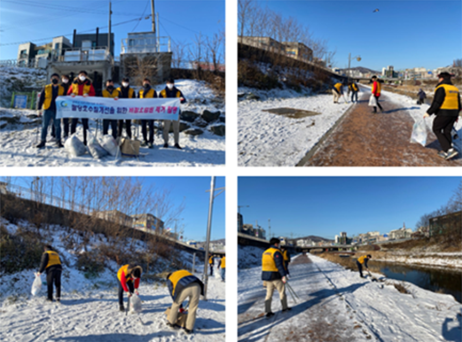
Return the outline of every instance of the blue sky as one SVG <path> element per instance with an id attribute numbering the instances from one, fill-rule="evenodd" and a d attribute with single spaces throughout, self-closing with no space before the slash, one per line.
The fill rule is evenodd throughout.
<path id="1" fill-rule="evenodd" d="M 209 192 L 205 192 L 210 189 L 211 177 L 139 177 L 138 179 L 148 186 L 153 183 L 156 186 L 170 191 L 170 200 L 173 202 L 177 201 L 179 205 L 184 201 L 184 209 L 180 217 L 184 220 L 178 222 L 178 225 L 184 224 L 184 236 L 190 240 L 204 241 L 206 235 L 209 203 Z M 225 193 L 215 197 L 212 221 L 211 239 L 213 240 L 225 238 Z M 20 177 L 14 179 L 13 183 L 30 189 L 32 177 Z M 225 181 L 224 177 L 216 177 L 216 188 L 225 187 Z"/>
<path id="2" fill-rule="evenodd" d="M 406 227 L 414 229 L 416 223 L 421 216 L 439 208 L 448 202 L 462 179 L 461 177 L 259 177 L 240 177 L 238 181 L 238 204 L 250 206 L 246 208 L 240 208 L 245 222 L 255 224 L 256 219 L 263 228 L 268 229 L 268 219 L 271 219 L 271 232 L 277 235 L 289 237 L 292 232 L 294 237 L 314 235 L 332 239 L 343 230 L 350 235 L 372 231 L 378 231 L 382 234 L 401 227 L 405 223 Z"/>
<path id="3" fill-rule="evenodd" d="M 35 41 L 44 38 L 71 34 L 66 36 L 72 43 L 72 31 L 77 28 L 77 33 L 92 30 L 86 33 L 96 33 L 96 27 L 100 27 L 100 32 L 107 33 L 109 0 L 78 1 L 30 0 L 21 1 L 13 0 L 2 0 L 0 6 L 0 59 L 17 59 L 18 44 L 3 45 L 18 42 L 26 42 L 30 41 L 39 45 L 52 41 L 50 40 Z M 196 1 L 192 0 L 177 1 L 173 0 L 155 0 L 155 6 L 160 18 L 160 36 L 169 36 L 179 44 L 187 44 L 191 43 L 196 34 L 211 36 L 225 27 L 225 0 Z M 143 20 L 135 27 L 138 21 L 133 21 L 116 27 L 115 24 L 151 14 L 151 0 L 112 0 L 112 31 L 115 36 L 115 54 L 119 56 L 121 39 L 126 38 L 128 32 L 142 32 L 151 31 L 152 26 L 151 19 Z"/>
<path id="4" fill-rule="evenodd" d="M 429 69 L 451 65 L 454 59 L 462 58 L 462 2 L 458 0 L 452 1 L 368 1 L 273 1 L 263 0 L 257 2 L 264 7 L 267 6 L 286 17 L 292 16 L 308 26 L 315 37 L 328 40 L 329 49 L 338 51 L 335 57 L 335 66 L 343 68 L 348 66 L 348 54 L 362 57 L 362 62 L 352 62 L 352 67 L 362 66 L 381 71 L 383 67 L 391 65 L 398 69 L 421 67 Z M 374 9 L 379 9 L 379 13 L 373 13 Z"/>

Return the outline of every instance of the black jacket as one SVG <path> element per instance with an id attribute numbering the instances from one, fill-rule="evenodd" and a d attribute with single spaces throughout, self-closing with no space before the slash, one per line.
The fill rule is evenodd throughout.
<path id="1" fill-rule="evenodd" d="M 51 111 L 56 111 L 56 105 L 55 101 L 58 96 L 59 85 L 57 83 L 55 87 L 54 85 L 52 88 L 52 100 L 49 108 L 47 109 Z M 41 110 L 44 102 L 45 100 L 45 88 L 43 88 L 41 92 L 38 107 L 38 109 Z M 66 95 L 66 92 L 64 92 L 64 95 Z"/>
<path id="2" fill-rule="evenodd" d="M 432 103 L 430 107 L 427 111 L 428 114 L 435 114 L 438 116 L 458 116 L 461 109 L 462 108 L 461 103 L 461 98 L 459 92 L 458 103 L 458 110 L 439 110 L 442 105 L 446 96 L 444 88 L 440 88 L 436 90 Z M 452 85 L 451 80 L 444 80 L 438 84 L 437 84 L 435 88 L 442 84 Z"/>
<path id="3" fill-rule="evenodd" d="M 42 254 L 41 263 L 39 271 L 39 273 L 43 273 L 47 264 L 48 264 L 48 258 L 49 260 L 48 252 L 47 254 L 46 252 Z M 62 270 L 62 266 L 60 265 L 52 265 L 46 269 L 47 273 L 54 270 Z"/>

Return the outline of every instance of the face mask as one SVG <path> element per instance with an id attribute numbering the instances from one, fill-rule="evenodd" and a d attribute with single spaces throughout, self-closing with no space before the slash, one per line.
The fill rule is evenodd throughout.
<path id="1" fill-rule="evenodd" d="M 79 76 L 79 78 L 82 82 L 85 81 L 86 77 L 87 76 Z"/>
<path id="2" fill-rule="evenodd" d="M 167 86 L 169 89 L 173 89 L 173 86 L 175 85 L 171 84 L 167 84 Z"/>
<path id="3" fill-rule="evenodd" d="M 56 79 L 52 79 L 52 83 L 55 84 L 59 83 L 58 82 L 58 80 Z"/>
<path id="4" fill-rule="evenodd" d="M 68 79 L 62 79 L 62 83 L 67 84 L 68 83 Z"/>
<path id="5" fill-rule="evenodd" d="M 109 90 L 111 90 L 115 87 L 111 85 L 106 88 Z"/>
<path id="6" fill-rule="evenodd" d="M 149 89 L 150 87 L 150 85 L 149 84 L 145 84 L 142 86 L 146 89 Z"/>
<path id="7" fill-rule="evenodd" d="M 128 87 L 129 85 L 129 83 L 124 82 L 122 83 L 123 87 Z"/>

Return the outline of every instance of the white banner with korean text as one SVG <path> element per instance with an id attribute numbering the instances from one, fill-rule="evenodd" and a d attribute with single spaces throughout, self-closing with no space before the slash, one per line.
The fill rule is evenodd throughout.
<path id="1" fill-rule="evenodd" d="M 134 120 L 138 119 L 149 120 L 178 120 L 180 109 L 180 98 L 158 98 L 136 99 L 121 99 L 115 100 L 112 98 L 99 97 L 67 96 L 58 96 L 56 99 L 56 105 L 57 111 L 56 118 L 86 118 L 116 120 Z"/>

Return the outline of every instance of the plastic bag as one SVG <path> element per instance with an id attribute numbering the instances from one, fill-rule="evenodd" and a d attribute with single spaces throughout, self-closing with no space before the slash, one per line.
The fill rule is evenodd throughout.
<path id="1" fill-rule="evenodd" d="M 424 147 L 426 146 L 427 132 L 427 128 L 425 120 L 423 118 L 416 121 L 413 126 L 413 129 L 410 142 L 412 143 L 416 143 L 420 144 Z"/>
<path id="2" fill-rule="evenodd" d="M 94 159 L 100 159 L 109 154 L 108 153 L 101 145 L 100 145 L 95 136 L 93 136 L 87 146 L 90 152 L 90 153 Z"/>
<path id="3" fill-rule="evenodd" d="M 132 313 L 140 313 L 142 309 L 141 306 L 141 301 L 138 295 L 134 294 L 130 297 L 130 301 L 129 312 Z"/>
<path id="4" fill-rule="evenodd" d="M 120 150 L 117 141 L 110 135 L 104 135 L 102 139 L 101 146 L 104 150 L 105 150 L 112 156 L 120 155 Z"/>
<path id="5" fill-rule="evenodd" d="M 376 97 L 372 94 L 371 94 L 369 102 L 369 106 L 373 107 L 377 107 L 377 101 Z"/>
<path id="6" fill-rule="evenodd" d="M 86 148 L 84 144 L 77 138 L 75 134 L 68 139 L 66 141 L 64 145 L 66 150 L 71 156 L 76 157 L 85 154 L 86 150 Z"/>
<path id="7" fill-rule="evenodd" d="M 38 276 L 37 275 L 32 285 L 31 293 L 34 297 L 35 296 L 39 294 L 41 290 L 42 284 L 41 278 Z"/>
<path id="8" fill-rule="evenodd" d="M 221 279 L 221 274 L 220 276 L 221 271 L 221 268 L 216 268 L 216 272 L 215 270 L 214 275 L 215 279 L 219 279 L 217 280 Z"/>

